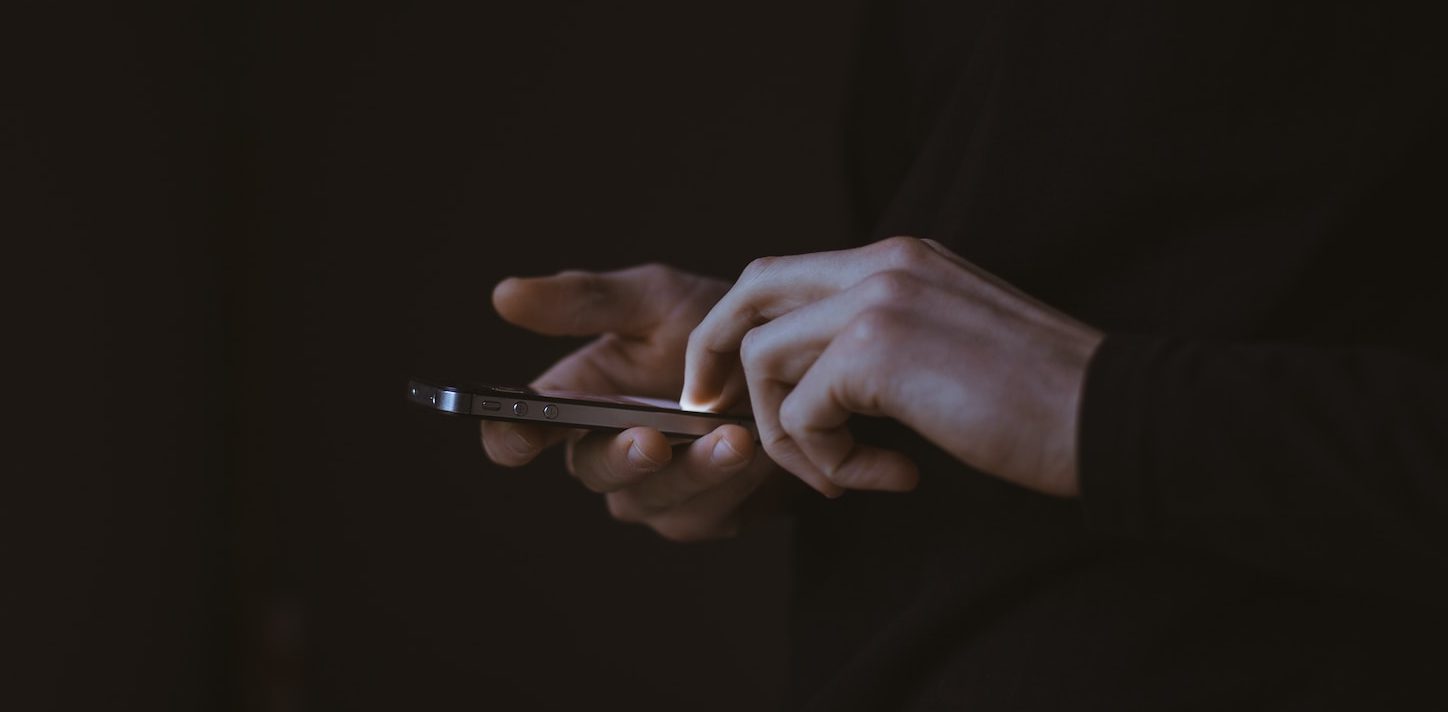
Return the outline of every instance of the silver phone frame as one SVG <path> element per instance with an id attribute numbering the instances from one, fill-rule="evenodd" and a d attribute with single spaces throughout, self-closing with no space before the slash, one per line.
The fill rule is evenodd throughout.
<path id="1" fill-rule="evenodd" d="M 620 431 L 635 427 L 651 427 L 672 438 L 698 438 L 723 425 L 731 424 L 746 428 L 757 441 L 759 435 L 751 418 L 721 414 L 681 411 L 642 405 L 628 405 L 535 393 L 529 390 L 498 386 L 481 386 L 467 387 L 440 385 L 413 378 L 408 385 L 409 402 L 443 412 L 503 421 L 528 422 L 543 425 L 613 431 Z"/>

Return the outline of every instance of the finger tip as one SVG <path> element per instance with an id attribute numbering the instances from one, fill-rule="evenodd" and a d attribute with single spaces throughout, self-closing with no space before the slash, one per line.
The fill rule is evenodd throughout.
<path id="1" fill-rule="evenodd" d="M 696 389 L 686 387 L 680 398 L 680 408 L 683 410 L 699 412 L 713 412 L 711 407 L 712 400 L 699 396 Z"/>
<path id="2" fill-rule="evenodd" d="M 491 302 L 495 311 L 506 320 L 513 321 L 516 317 L 520 302 L 519 296 L 521 291 L 523 280 L 516 277 L 507 277 L 495 285 L 491 293 Z"/>
<path id="3" fill-rule="evenodd" d="M 620 433 L 616 438 L 622 443 L 632 462 L 641 469 L 650 468 L 657 470 L 667 465 L 672 458 L 672 449 L 666 437 L 658 430 L 646 427 L 635 427 Z M 635 461 L 634 451 L 637 452 L 642 461 Z"/>
<path id="4" fill-rule="evenodd" d="M 679 400 L 681 409 L 702 412 L 717 412 L 718 399 L 722 396 L 717 386 L 711 382 L 707 369 L 702 369 L 695 363 L 695 359 L 686 358 L 684 385 Z"/>
<path id="5" fill-rule="evenodd" d="M 756 446 L 753 434 L 743 426 L 735 424 L 728 424 L 719 427 L 715 431 L 719 439 L 727 442 L 736 452 L 746 456 L 752 456 Z"/>
<path id="6" fill-rule="evenodd" d="M 709 448 L 709 461 L 713 465 L 724 470 L 732 471 L 742 468 L 750 463 L 754 456 L 753 440 L 747 432 L 737 426 L 723 426 L 716 430 L 712 438 L 701 439 L 701 444 Z M 743 431 L 742 437 L 738 432 L 734 430 Z"/>
<path id="7" fill-rule="evenodd" d="M 502 301 L 506 301 L 512 294 L 515 290 L 520 280 L 516 277 L 509 276 L 504 278 L 495 284 L 491 292 L 491 298 L 495 305 Z"/>

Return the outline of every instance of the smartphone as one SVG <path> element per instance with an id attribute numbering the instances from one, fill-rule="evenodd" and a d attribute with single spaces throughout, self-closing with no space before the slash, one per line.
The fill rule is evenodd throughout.
<path id="1" fill-rule="evenodd" d="M 653 427 L 671 438 L 695 439 L 711 432 L 721 425 L 732 424 L 746 428 L 757 441 L 757 431 L 751 417 L 682 410 L 676 402 L 639 397 L 560 392 L 540 392 L 525 388 L 491 385 L 458 386 L 441 384 L 413 378 L 408 385 L 408 399 L 412 403 L 446 413 L 474 416 L 494 420 L 531 422 L 535 424 L 608 431 L 619 431 L 638 426 Z"/>

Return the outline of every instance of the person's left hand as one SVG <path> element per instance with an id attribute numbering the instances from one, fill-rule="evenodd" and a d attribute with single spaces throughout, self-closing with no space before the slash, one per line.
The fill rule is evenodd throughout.
<path id="1" fill-rule="evenodd" d="M 918 482 L 917 466 L 901 453 L 856 443 L 846 424 L 854 413 L 895 418 L 970 466 L 1052 496 L 1076 496 L 1079 492 L 1076 458 L 1077 410 L 1089 360 L 1103 334 L 1034 300 L 930 240 L 892 238 L 859 249 L 755 260 L 689 337 L 683 400 L 693 406 L 719 411 L 741 400 L 747 387 L 764 448 L 777 463 L 808 482 L 826 480 L 850 489 L 909 490 Z M 737 386 L 736 372 L 742 368 L 747 386 Z"/>

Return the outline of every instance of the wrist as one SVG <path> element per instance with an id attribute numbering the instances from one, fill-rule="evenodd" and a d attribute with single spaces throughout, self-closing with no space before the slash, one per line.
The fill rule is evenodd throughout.
<path id="1" fill-rule="evenodd" d="M 1079 497 L 1081 492 L 1079 457 L 1080 445 L 1079 440 L 1081 409 L 1087 379 L 1092 359 L 1104 338 L 1104 333 L 1083 326 L 1072 338 L 1061 363 L 1063 373 L 1060 404 L 1057 409 L 1058 421 L 1055 438 L 1058 444 L 1043 473 L 1048 493 L 1064 497 Z"/>

